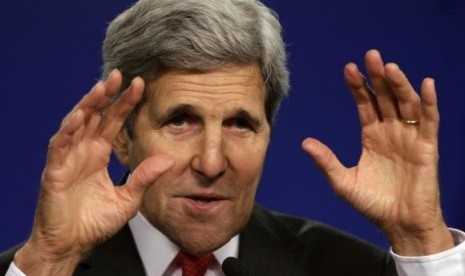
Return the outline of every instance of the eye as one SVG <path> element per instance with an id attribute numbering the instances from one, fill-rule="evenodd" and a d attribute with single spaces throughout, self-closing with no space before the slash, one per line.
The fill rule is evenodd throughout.
<path id="1" fill-rule="evenodd" d="M 167 124 L 177 127 L 180 127 L 187 123 L 188 123 L 188 116 L 184 115 L 177 115 L 172 118 L 168 120 Z"/>
<path id="2" fill-rule="evenodd" d="M 190 131 L 194 128 L 195 128 L 197 121 L 198 121 L 195 116 L 192 116 L 188 114 L 178 114 L 171 117 L 171 118 L 166 121 L 165 126 L 170 133 L 175 134 L 181 134 L 186 133 Z"/>
<path id="3" fill-rule="evenodd" d="M 237 118 L 239 119 L 234 120 L 234 123 L 237 128 L 244 129 L 252 129 L 252 127 L 251 123 L 247 120 L 242 118 Z"/>
<path id="4" fill-rule="evenodd" d="M 249 131 L 247 130 L 253 131 L 255 130 L 253 125 L 248 119 L 244 118 L 232 118 L 225 123 L 226 126 L 235 128 L 236 129 L 240 131 Z"/>

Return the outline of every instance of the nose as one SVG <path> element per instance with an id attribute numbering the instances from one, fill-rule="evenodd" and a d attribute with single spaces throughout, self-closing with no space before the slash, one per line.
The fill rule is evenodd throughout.
<path id="1" fill-rule="evenodd" d="M 210 180 L 213 180 L 223 175 L 226 170 L 227 166 L 227 159 L 224 150 L 224 143 L 223 138 L 222 127 L 215 128 L 205 128 L 201 136 L 197 145 L 196 153 L 193 158 L 191 164 L 192 169 L 197 173 Z"/>

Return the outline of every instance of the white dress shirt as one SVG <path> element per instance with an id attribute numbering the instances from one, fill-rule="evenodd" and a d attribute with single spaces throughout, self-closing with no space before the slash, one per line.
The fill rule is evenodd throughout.
<path id="1" fill-rule="evenodd" d="M 409 257 L 397 255 L 391 250 L 391 254 L 394 258 L 399 276 L 413 276 L 417 275 L 426 276 L 465 276 L 465 233 L 456 229 L 450 229 L 452 236 L 453 236 L 456 247 L 442 252 L 427 256 L 413 257 Z"/>
<path id="2" fill-rule="evenodd" d="M 178 247 L 174 244 L 146 220 L 139 212 L 134 218 L 129 221 L 129 225 L 133 234 L 137 248 L 142 260 L 147 276 L 182 276 L 181 268 L 171 263 L 178 252 Z M 450 229 L 456 245 L 454 248 L 435 254 L 427 256 L 411 257 L 402 256 L 395 254 L 391 249 L 391 254 L 395 260 L 397 271 L 400 276 L 465 276 L 465 233 L 455 229 Z M 236 236 L 224 246 L 213 253 L 216 260 L 207 271 L 206 276 L 224 276 L 220 265 L 228 256 L 237 257 L 238 255 L 239 238 Z M 27 276 L 12 263 L 7 271 L 6 276 Z"/>

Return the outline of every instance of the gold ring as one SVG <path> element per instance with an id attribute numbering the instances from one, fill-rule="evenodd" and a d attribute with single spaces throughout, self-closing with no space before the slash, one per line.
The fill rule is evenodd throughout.
<path id="1" fill-rule="evenodd" d="M 418 125 L 420 122 L 421 121 L 415 120 L 402 120 L 403 123 L 409 125 Z"/>

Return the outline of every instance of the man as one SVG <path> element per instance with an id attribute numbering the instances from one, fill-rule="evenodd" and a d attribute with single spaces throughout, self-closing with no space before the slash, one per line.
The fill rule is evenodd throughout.
<path id="1" fill-rule="evenodd" d="M 260 179 L 273 121 L 282 98 L 288 90 L 286 59 L 279 22 L 271 11 L 258 1 L 183 0 L 141 0 L 114 20 L 109 27 L 104 45 L 104 76 L 66 117 L 50 143 L 33 230 L 27 242 L 1 256 L 1 272 L 35 275 L 179 275 L 186 270 L 179 258 L 200 259 L 214 252 L 214 260 L 205 267 L 210 275 L 222 275 L 220 265 L 227 256 L 238 257 L 254 275 L 396 275 L 395 267 L 389 255 L 363 242 L 318 223 L 272 213 L 254 204 L 255 193 Z M 463 234 L 448 230 L 442 217 L 439 201 L 437 170 L 437 133 L 439 120 L 433 79 L 424 79 L 420 99 L 396 64 L 384 64 L 378 52 L 373 50 L 366 53 L 366 68 L 376 94 L 372 93 L 355 64 L 347 64 L 344 77 L 355 98 L 362 126 L 362 154 L 357 167 L 346 169 L 326 146 L 311 137 L 303 141 L 302 146 L 322 170 L 337 193 L 380 227 L 390 240 L 399 275 L 415 275 L 435 272 L 445 276 L 450 267 L 460 274 L 463 245 L 454 248 L 463 238 Z M 107 168 L 112 148 L 130 173 L 122 186 L 114 186 L 108 175 Z"/>

